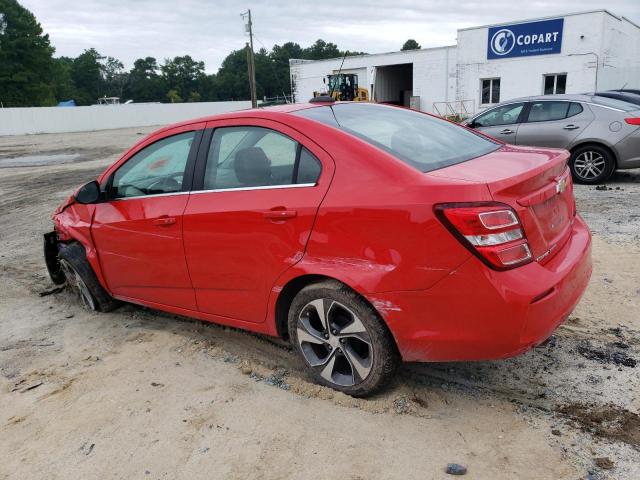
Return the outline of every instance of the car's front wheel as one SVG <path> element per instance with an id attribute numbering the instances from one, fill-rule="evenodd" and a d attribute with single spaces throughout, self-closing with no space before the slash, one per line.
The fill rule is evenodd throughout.
<path id="1" fill-rule="evenodd" d="M 353 396 L 366 396 L 381 388 L 391 380 L 400 363 L 400 358 L 393 338 L 386 326 L 374 309 L 358 295 L 347 287 L 334 280 L 306 286 L 297 294 L 290 307 L 288 321 L 290 339 L 303 358 L 315 380 L 320 383 Z"/>
<path id="2" fill-rule="evenodd" d="M 89 310 L 96 311 L 107 312 L 112 310 L 119 306 L 120 302 L 111 297 L 99 282 L 86 257 L 84 246 L 74 242 L 74 243 L 60 245 L 58 256 L 61 268 L 64 273 L 67 283 L 79 296 L 84 307 Z"/>
<path id="3" fill-rule="evenodd" d="M 578 183 L 587 184 L 597 184 L 606 181 L 612 174 L 615 169 L 615 160 L 610 152 L 606 149 L 597 145 L 585 145 L 574 150 L 571 155 L 570 166 L 574 181 Z"/>

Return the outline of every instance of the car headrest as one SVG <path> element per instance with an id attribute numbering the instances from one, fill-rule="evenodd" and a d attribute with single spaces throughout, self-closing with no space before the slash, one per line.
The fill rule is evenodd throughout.
<path id="1" fill-rule="evenodd" d="M 260 147 L 249 147 L 240 150 L 235 154 L 234 165 L 235 172 L 238 182 L 244 186 L 261 186 L 272 184 L 271 175 L 271 162 Z"/>

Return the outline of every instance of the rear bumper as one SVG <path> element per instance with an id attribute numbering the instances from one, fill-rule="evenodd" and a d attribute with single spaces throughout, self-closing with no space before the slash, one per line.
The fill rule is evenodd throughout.
<path id="1" fill-rule="evenodd" d="M 591 254 L 591 235 L 583 220 L 576 215 L 570 238 L 559 252 L 543 266 L 536 262 L 509 271 L 499 272 L 490 270 L 474 256 L 429 290 L 421 291 L 388 292 L 370 295 L 369 299 L 385 319 L 395 338 L 404 361 L 444 361 L 500 359 L 520 354 L 545 340 L 568 316 L 577 304 L 586 288 L 592 271 Z"/>
<path id="2" fill-rule="evenodd" d="M 640 166 L 640 129 L 639 129 L 626 137 L 615 145 L 618 161 L 618 168 L 622 169 L 639 168 Z"/>

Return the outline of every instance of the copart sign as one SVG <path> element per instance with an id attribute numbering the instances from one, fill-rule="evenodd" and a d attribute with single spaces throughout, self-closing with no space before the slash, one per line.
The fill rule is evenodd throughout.
<path id="1" fill-rule="evenodd" d="M 563 19 L 549 20 L 502 26 L 490 27 L 488 31 L 487 59 L 494 59 L 560 53 L 562 44 Z"/>

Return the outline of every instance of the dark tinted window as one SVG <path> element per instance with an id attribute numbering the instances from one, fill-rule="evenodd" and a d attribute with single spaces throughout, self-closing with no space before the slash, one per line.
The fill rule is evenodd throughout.
<path id="1" fill-rule="evenodd" d="M 182 184 L 187 161 L 195 132 L 188 132 L 162 139 L 144 148 L 132 156 L 115 172 L 111 186 L 113 198 L 135 197 L 147 195 L 173 193 L 182 190 Z"/>
<path id="2" fill-rule="evenodd" d="M 340 129 L 384 150 L 413 167 L 425 172 L 462 162 L 486 154 L 499 148 L 498 144 L 470 131 L 441 119 L 407 109 L 364 103 L 347 103 L 306 109 L 295 112 L 296 115 L 307 117 Z"/>
<path id="3" fill-rule="evenodd" d="M 296 183 L 302 184 L 315 183 L 318 179 L 321 171 L 321 167 L 320 163 L 314 155 L 305 148 L 303 147 L 300 153 L 300 156 L 297 174 L 297 179 Z"/>
<path id="4" fill-rule="evenodd" d="M 536 122 L 560 120 L 566 118 L 567 118 L 570 106 L 573 105 L 569 102 L 559 101 L 542 101 L 540 102 L 532 102 L 531 105 L 527 120 L 529 122 Z"/>
<path id="5" fill-rule="evenodd" d="M 241 188 L 288 185 L 296 183 L 315 183 L 320 173 L 320 163 L 313 155 L 300 146 L 295 140 L 273 130 L 259 127 L 245 126 L 217 128 L 214 132 L 208 155 L 203 186 L 205 190 Z M 306 152 L 303 165 L 297 163 L 302 152 Z M 301 167 L 307 181 L 299 182 Z"/>
<path id="6" fill-rule="evenodd" d="M 485 127 L 513 124 L 517 122 L 525 103 L 518 103 L 516 104 L 510 104 L 497 107 L 479 116 L 474 120 L 474 124 L 478 126 Z"/>
<path id="7" fill-rule="evenodd" d="M 582 113 L 583 109 L 582 105 L 578 103 L 571 103 L 568 112 L 567 118 L 570 117 L 577 115 L 577 114 Z"/>

